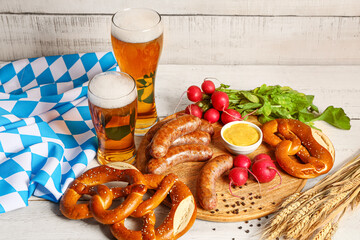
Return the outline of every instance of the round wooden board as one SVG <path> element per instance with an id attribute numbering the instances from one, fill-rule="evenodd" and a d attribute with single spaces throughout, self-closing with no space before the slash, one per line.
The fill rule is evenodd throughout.
<path id="1" fill-rule="evenodd" d="M 277 175 L 270 183 L 261 183 L 261 196 L 259 190 L 259 185 L 250 177 L 245 185 L 232 188 L 234 194 L 241 196 L 238 198 L 230 195 L 228 187 L 229 186 L 228 175 L 224 174 L 218 181 L 216 185 L 216 189 L 218 201 L 216 209 L 210 211 L 202 209 L 197 201 L 198 210 L 197 215 L 197 219 L 220 222 L 233 222 L 249 220 L 259 218 L 267 215 L 275 211 L 277 206 L 288 196 L 294 193 L 302 190 L 306 183 L 306 180 L 293 177 L 289 175 L 278 167 L 278 169 L 282 177 L 282 182 L 281 186 L 272 190 L 268 190 L 280 183 L 280 179 Z M 205 162 L 190 162 L 180 164 L 171 168 L 166 174 L 171 172 L 175 174 L 189 187 L 196 199 L 196 184 L 199 173 Z M 215 132 L 212 138 L 211 146 L 213 150 L 213 157 L 223 154 L 230 154 L 225 148 L 222 143 L 220 132 L 222 125 L 218 123 L 213 124 Z M 146 173 L 146 166 L 145 149 L 149 142 L 143 138 L 138 149 L 135 166 L 142 172 Z M 322 132 L 314 130 L 314 136 L 324 144 L 334 156 L 334 149 L 332 143 Z M 274 152 L 266 143 L 262 143 L 256 151 L 248 155 L 251 159 L 259 153 L 268 153 L 274 160 Z M 256 117 L 250 116 L 247 120 L 261 126 Z M 176 113 L 166 118 L 167 119 L 176 117 Z"/>

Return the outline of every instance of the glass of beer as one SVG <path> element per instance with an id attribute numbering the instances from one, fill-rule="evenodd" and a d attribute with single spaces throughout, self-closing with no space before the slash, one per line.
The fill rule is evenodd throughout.
<path id="1" fill-rule="evenodd" d="M 154 10 L 143 8 L 129 8 L 115 13 L 112 18 L 111 33 L 111 38 L 114 54 L 121 71 L 127 73 L 133 77 L 136 81 L 138 93 L 138 103 L 137 118 L 135 135 L 144 135 L 150 127 L 158 121 L 156 108 L 154 89 L 156 72 L 163 45 L 163 26 L 161 16 Z"/>
<path id="2" fill-rule="evenodd" d="M 137 90 L 135 80 L 128 74 L 121 72 L 105 72 L 97 75 L 89 81 L 88 90 L 88 95 L 89 107 L 93 124 L 94 125 L 98 141 L 97 159 L 100 164 L 105 164 L 111 162 L 119 162 L 134 163 L 136 150 L 135 151 L 134 133 L 136 120 L 137 102 Z"/>

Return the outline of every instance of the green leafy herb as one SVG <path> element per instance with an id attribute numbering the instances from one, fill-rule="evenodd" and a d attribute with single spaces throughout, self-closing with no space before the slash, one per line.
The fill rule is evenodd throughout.
<path id="1" fill-rule="evenodd" d="M 237 90 L 230 89 L 229 85 L 222 84 L 216 90 L 224 92 L 228 94 L 230 103 L 229 108 L 237 110 L 243 116 L 257 109 L 257 111 L 253 114 L 258 116 L 258 120 L 262 123 L 278 118 L 297 119 L 313 127 L 313 121 L 322 120 L 338 128 L 348 130 L 350 129 L 350 118 L 347 116 L 342 108 L 336 108 L 330 105 L 323 113 L 319 114 L 318 108 L 313 104 L 314 96 L 310 95 L 306 95 L 286 86 L 281 86 L 277 85 L 273 86 L 268 86 L 264 84 L 259 87 L 249 91 Z"/>

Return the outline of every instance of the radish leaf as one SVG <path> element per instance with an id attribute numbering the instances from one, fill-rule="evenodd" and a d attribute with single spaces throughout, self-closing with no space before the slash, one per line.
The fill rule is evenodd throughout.
<path id="1" fill-rule="evenodd" d="M 346 114 L 342 108 L 336 108 L 332 106 L 328 107 L 322 114 L 319 114 L 318 107 L 313 104 L 314 96 L 301 93 L 287 86 L 281 86 L 277 85 L 273 86 L 268 86 L 264 84 L 259 87 L 249 91 L 230 89 L 229 85 L 222 84 L 215 90 L 225 92 L 229 96 L 230 102 L 229 108 L 234 109 L 244 115 L 257 109 L 257 111 L 253 114 L 258 116 L 258 120 L 262 123 L 278 118 L 297 119 L 313 127 L 315 121 L 322 120 L 338 128 L 347 130 L 351 128 L 350 119 Z"/>

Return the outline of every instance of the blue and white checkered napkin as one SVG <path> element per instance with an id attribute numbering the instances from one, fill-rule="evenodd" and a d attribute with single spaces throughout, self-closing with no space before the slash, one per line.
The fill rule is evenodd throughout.
<path id="1" fill-rule="evenodd" d="M 26 59 L 0 65 L 0 213 L 27 206 L 29 197 L 33 195 L 57 202 L 73 179 L 83 172 L 88 164 L 95 156 L 97 144 L 87 102 L 87 88 L 88 80 L 98 73 L 113 69 L 116 64 L 113 54 L 109 53 L 98 53 L 76 54 Z"/>

